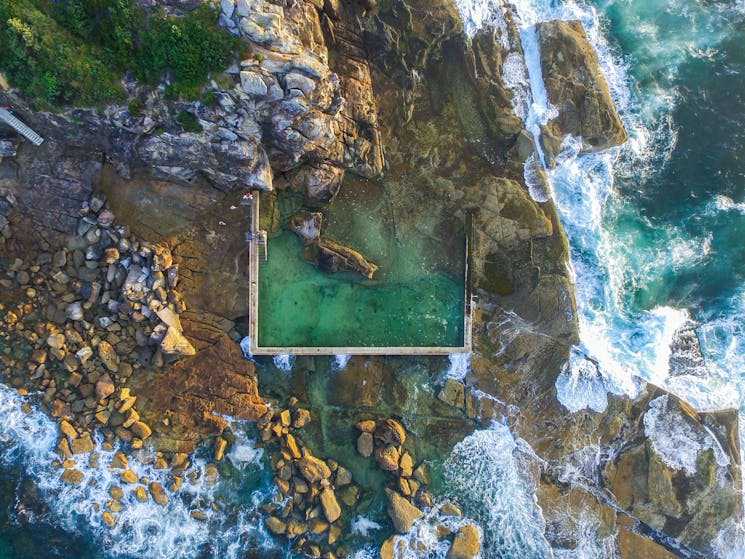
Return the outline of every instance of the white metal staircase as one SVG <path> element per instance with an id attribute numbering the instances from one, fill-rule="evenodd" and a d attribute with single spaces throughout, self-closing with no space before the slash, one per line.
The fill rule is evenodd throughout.
<path id="1" fill-rule="evenodd" d="M 44 140 L 42 137 L 16 117 L 5 108 L 0 107 L 0 121 L 8 125 L 21 135 L 23 136 L 36 146 L 38 146 L 42 144 Z"/>

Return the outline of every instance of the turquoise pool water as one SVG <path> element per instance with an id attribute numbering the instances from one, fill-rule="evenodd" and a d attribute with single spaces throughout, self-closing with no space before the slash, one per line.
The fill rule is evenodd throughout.
<path id="1" fill-rule="evenodd" d="M 397 211 L 381 183 L 359 181 L 344 187 L 339 196 L 324 213 L 323 235 L 357 250 L 381 267 L 372 280 L 351 272 L 331 274 L 323 272 L 302 257 L 303 248 L 296 235 L 284 229 L 269 238 L 268 261 L 260 261 L 258 346 L 264 347 L 464 347 L 466 230 L 463 225 L 441 223 L 436 215 L 412 224 L 397 223 Z M 284 225 L 299 205 L 292 195 L 280 195 L 280 218 Z"/>

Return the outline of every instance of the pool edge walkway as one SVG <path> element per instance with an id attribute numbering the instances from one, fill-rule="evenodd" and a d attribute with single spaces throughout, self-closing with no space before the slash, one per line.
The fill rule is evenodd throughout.
<path id="1" fill-rule="evenodd" d="M 258 345 L 259 276 L 260 252 L 257 236 L 259 229 L 260 203 L 260 191 L 253 191 L 250 207 L 250 229 L 248 259 L 249 272 L 248 317 L 250 351 L 252 355 L 265 356 L 288 354 L 293 355 L 386 355 L 409 356 L 422 355 L 441 356 L 459 353 L 470 353 L 472 349 L 472 303 L 469 277 L 471 264 L 470 259 L 471 252 L 470 248 L 471 238 L 470 229 L 467 234 L 466 279 L 465 284 L 464 345 L 452 347 L 371 347 L 262 347 Z"/>

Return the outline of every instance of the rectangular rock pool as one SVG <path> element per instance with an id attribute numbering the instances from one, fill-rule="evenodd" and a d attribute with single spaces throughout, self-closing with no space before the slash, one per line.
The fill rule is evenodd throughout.
<path id="1" fill-rule="evenodd" d="M 253 354 L 446 354 L 470 351 L 470 314 L 467 303 L 468 247 L 467 220 L 411 207 L 413 201 L 399 200 L 381 182 L 347 179 L 338 196 L 323 211 L 322 235 L 356 250 L 379 267 L 372 280 L 353 272 L 325 273 L 303 257 L 304 247 L 296 235 L 286 228 L 290 218 L 302 210 L 302 196 L 287 192 L 260 195 L 260 227 L 268 231 L 268 260 L 264 260 L 264 248 L 253 242 L 250 265 L 258 267 L 253 274 L 249 322 Z"/>

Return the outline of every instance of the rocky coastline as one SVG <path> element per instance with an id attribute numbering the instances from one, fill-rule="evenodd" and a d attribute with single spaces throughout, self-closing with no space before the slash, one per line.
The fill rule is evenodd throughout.
<path id="1" fill-rule="evenodd" d="M 125 105 L 33 113 L 18 92 L 0 89 L 0 104 L 9 104 L 47 139 L 38 149 L 8 134 L 0 143 L 0 334 L 5 342 L 0 377 L 59 421 L 59 477 L 73 486 L 84 479 L 73 458 L 88 454 L 95 462 L 98 437 L 104 450 L 123 449 L 112 464 L 122 483 L 109 487 L 110 502 L 95 503 L 105 524 L 115 527 L 128 494 L 162 505 L 177 497 L 193 452 L 210 448 L 212 478 L 233 441 L 228 417 L 255 422 L 278 495 L 263 511 L 266 529 L 303 555 L 328 559 L 350 556 L 350 522 L 373 502 L 384 503 L 386 519 L 380 552 L 382 559 L 404 557 L 410 529 L 430 525 L 453 559 L 488 557 L 488 542 L 466 506 L 438 494 L 427 465 L 469 434 L 496 421 L 504 423 L 536 453 L 526 476 L 534 482 L 549 542 L 560 549 L 576 548 L 580 517 L 591 517 L 598 539 L 612 534 L 616 552 L 623 558 L 711 557 L 711 543 L 727 519 L 742 514 L 742 485 L 737 411 L 699 413 L 677 397 L 641 380 L 638 398 L 610 395 L 606 411 L 569 413 L 557 400 L 555 382 L 579 336 L 566 241 L 531 134 L 524 127 L 515 89 L 505 80 L 504 67 L 524 62 L 513 9 L 505 2 L 500 19 L 468 39 L 451 1 L 342 2 L 337 0 L 221 0 L 220 24 L 243 40 L 242 58 L 208 84 L 215 103 L 173 101 L 135 82 L 125 83 L 128 95 L 145 107 L 136 115 Z M 351 270 L 371 278 L 378 267 L 356 251 L 320 235 L 324 209 L 355 180 L 377 181 L 390 195 L 403 232 L 417 227 L 416 213 L 427 211 L 459 224 L 473 216 L 473 355 L 461 378 L 442 378 L 445 360 L 355 356 L 331 382 L 318 378 L 331 369 L 323 358 L 300 358 L 289 374 L 280 377 L 269 362 L 246 360 L 239 346 L 247 315 L 246 222 L 239 199 L 250 190 L 262 197 L 262 221 L 270 235 L 285 227 L 299 234 L 308 258 L 325 271 Z M 552 163 L 567 136 L 581 136 L 586 152 L 624 143 L 627 136 L 580 22 L 548 22 L 538 28 L 546 90 L 559 115 L 542 130 L 540 146 Z M 658 433 L 674 437 L 677 427 L 704 443 L 691 468 L 672 464 Z M 144 446 L 153 449 L 154 468 L 170 471 L 168 485 L 138 477 L 127 466 Z M 301 195 L 306 208 L 285 224 L 272 209 L 285 190 Z M 185 111 L 198 122 L 200 131 L 187 131 L 177 117 Z M 426 390 L 406 384 L 412 362 Z M 190 8 L 182 2 L 152 2 L 176 11 Z"/>

